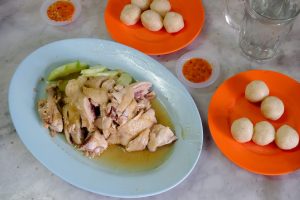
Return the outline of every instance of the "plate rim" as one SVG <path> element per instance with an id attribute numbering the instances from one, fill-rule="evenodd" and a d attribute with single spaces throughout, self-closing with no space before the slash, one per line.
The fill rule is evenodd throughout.
<path id="1" fill-rule="evenodd" d="M 16 82 L 17 75 L 19 70 L 21 70 L 21 67 L 26 60 L 35 53 L 39 51 L 43 48 L 53 44 L 68 41 L 78 40 L 81 41 L 88 40 L 92 40 L 98 42 L 111 43 L 115 45 L 119 45 L 128 50 L 133 52 L 135 54 L 139 54 L 139 56 L 147 57 L 149 59 L 161 68 L 166 68 L 162 64 L 157 61 L 144 53 L 120 43 L 115 42 L 107 40 L 91 38 L 73 38 L 69 39 L 65 39 L 59 40 L 45 44 L 36 49 L 28 54 L 20 63 L 14 72 L 9 84 L 8 95 L 8 102 L 10 117 L 13 124 L 16 130 L 17 134 L 26 148 L 35 158 L 38 161 L 43 165 L 51 172 L 68 183 L 76 187 L 87 191 L 106 196 L 122 198 L 135 198 L 146 197 L 155 195 L 160 194 L 169 190 L 175 187 L 185 180 L 190 174 L 195 167 L 199 160 L 202 151 L 203 145 L 203 128 L 201 116 L 197 108 L 197 106 L 191 95 L 183 85 L 177 80 L 186 94 L 187 94 L 192 101 L 193 105 L 192 106 L 197 109 L 196 111 L 199 122 L 200 131 L 201 133 L 198 151 L 197 154 L 197 158 L 193 162 L 188 172 L 175 183 L 170 185 L 171 186 L 161 189 L 156 192 L 134 195 L 136 194 L 130 195 L 119 195 L 108 193 L 101 191 L 97 191 L 84 186 L 73 182 L 66 177 L 62 175 L 54 169 L 48 166 L 44 161 L 40 159 L 36 152 L 31 149 L 29 145 L 25 142 L 25 138 L 24 134 L 20 134 L 19 123 L 15 121 L 15 112 L 13 108 L 13 104 L 11 99 L 13 98 L 13 92 L 12 88 Z M 176 78 L 168 69 L 164 69 L 169 75 L 176 79 Z"/>

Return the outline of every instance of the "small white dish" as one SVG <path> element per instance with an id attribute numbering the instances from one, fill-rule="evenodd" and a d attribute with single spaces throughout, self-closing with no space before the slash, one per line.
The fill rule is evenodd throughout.
<path id="1" fill-rule="evenodd" d="M 62 26 L 67 25 L 71 23 L 76 20 L 79 16 L 81 11 L 81 4 L 79 0 L 68 0 L 74 5 L 75 9 L 75 11 L 73 17 L 72 16 L 71 20 L 63 21 L 61 22 L 55 21 L 49 18 L 47 14 L 47 10 L 49 6 L 59 0 L 46 0 L 42 5 L 40 9 L 40 13 L 43 19 L 44 20 L 49 24 L 55 26 Z M 62 1 L 64 0 L 60 0 Z"/>
<path id="2" fill-rule="evenodd" d="M 177 71 L 177 75 L 180 81 L 186 85 L 192 88 L 203 88 L 207 87 L 212 84 L 216 81 L 220 74 L 220 66 L 218 61 L 213 57 L 212 53 L 200 51 L 192 51 L 190 52 L 189 52 L 180 57 L 176 65 Z M 183 74 L 182 71 L 182 69 L 185 63 L 192 58 L 200 58 L 205 60 L 209 63 L 212 68 L 212 73 L 210 77 L 210 78 L 203 82 L 197 83 L 192 82 L 187 79 L 186 78 Z"/>

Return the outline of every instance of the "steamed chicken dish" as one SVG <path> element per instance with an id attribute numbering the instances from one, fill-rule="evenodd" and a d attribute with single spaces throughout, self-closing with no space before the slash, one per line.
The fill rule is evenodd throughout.
<path id="1" fill-rule="evenodd" d="M 44 126 L 50 130 L 51 137 L 59 133 L 63 133 L 68 143 L 77 147 L 87 155 L 92 157 L 100 155 L 104 151 L 112 144 L 122 145 L 127 152 L 139 151 L 147 149 L 153 153 L 159 147 L 169 144 L 175 141 L 176 137 L 171 129 L 158 123 L 155 115 L 155 111 L 151 106 L 150 100 L 156 97 L 155 92 L 151 90 L 152 84 L 149 82 L 134 82 L 130 75 L 119 70 L 109 70 L 105 67 L 99 66 L 89 68 L 86 64 L 79 62 L 73 62 L 57 68 L 51 72 L 48 78 L 49 83 L 46 88 L 47 98 L 38 101 L 38 111 Z M 77 77 L 72 79 L 65 78 L 75 73 L 79 73 Z"/>

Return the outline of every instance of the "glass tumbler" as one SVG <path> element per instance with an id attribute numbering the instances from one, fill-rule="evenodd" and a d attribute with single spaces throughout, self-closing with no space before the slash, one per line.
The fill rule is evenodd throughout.
<path id="1" fill-rule="evenodd" d="M 232 0 L 225 0 L 226 4 L 225 16 L 227 21 L 235 28 L 239 29 L 239 45 L 243 53 L 249 57 L 258 61 L 268 60 L 275 56 L 281 43 L 282 43 L 292 28 L 294 21 L 300 12 L 299 9 L 300 0 L 244 0 L 244 13 L 243 18 L 239 24 L 236 20 L 230 16 L 230 5 L 232 5 Z"/>

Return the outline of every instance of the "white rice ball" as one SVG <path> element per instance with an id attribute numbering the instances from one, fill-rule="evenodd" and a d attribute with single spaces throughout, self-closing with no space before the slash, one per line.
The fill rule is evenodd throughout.
<path id="1" fill-rule="evenodd" d="M 275 137 L 275 130 L 272 124 L 267 121 L 262 121 L 257 123 L 256 123 L 254 127 L 254 133 L 252 139 L 252 141 L 258 145 L 265 146 L 263 145 L 267 145 L 274 141 Z"/>
<path id="2" fill-rule="evenodd" d="M 120 16 L 120 20 L 125 24 L 129 26 L 129 25 L 133 25 L 137 23 L 139 21 L 141 13 L 141 9 L 135 5 L 129 4 L 126 4 L 121 12 Z"/>
<path id="3" fill-rule="evenodd" d="M 163 23 L 165 28 L 168 33 L 174 33 L 179 31 L 184 27 L 184 23 L 182 15 L 178 13 L 174 12 L 168 12 L 165 17 L 163 21 Z"/>
<path id="4" fill-rule="evenodd" d="M 276 120 L 278 119 L 283 115 L 284 111 L 284 103 L 278 97 L 272 96 L 268 96 L 262 101 L 261 106 L 261 111 L 265 118 L 266 117 L 267 119 Z"/>
<path id="5" fill-rule="evenodd" d="M 141 21 L 144 27 L 151 31 L 159 31 L 163 26 L 163 21 L 161 16 L 156 12 L 152 10 L 146 10 L 148 11 L 144 11 L 141 16 Z"/>
<path id="6" fill-rule="evenodd" d="M 276 133 L 276 137 L 275 141 L 277 145 L 280 149 L 287 150 L 293 149 L 294 148 L 298 145 L 299 141 L 299 136 L 296 130 L 291 127 L 288 125 L 283 125 L 278 129 Z"/>
<path id="7" fill-rule="evenodd" d="M 269 89 L 265 82 L 259 80 L 255 80 L 251 82 L 246 86 L 245 93 L 245 98 L 251 102 L 259 102 L 263 100 L 263 99 L 269 95 Z"/>
<path id="8" fill-rule="evenodd" d="M 131 0 L 131 4 L 138 6 L 141 10 L 145 10 L 149 8 L 151 1 L 152 0 Z"/>
<path id="9" fill-rule="evenodd" d="M 244 117 L 245 118 L 240 118 L 234 121 L 231 126 L 231 133 L 234 139 L 239 142 L 242 143 L 248 142 L 252 139 L 253 133 L 253 125 L 251 121 L 249 119 Z"/>
<path id="10" fill-rule="evenodd" d="M 169 1 L 167 0 L 153 0 L 151 4 L 150 5 L 151 10 L 155 11 L 161 15 L 163 18 L 166 14 L 166 13 L 170 11 L 171 9 L 171 5 Z"/>

